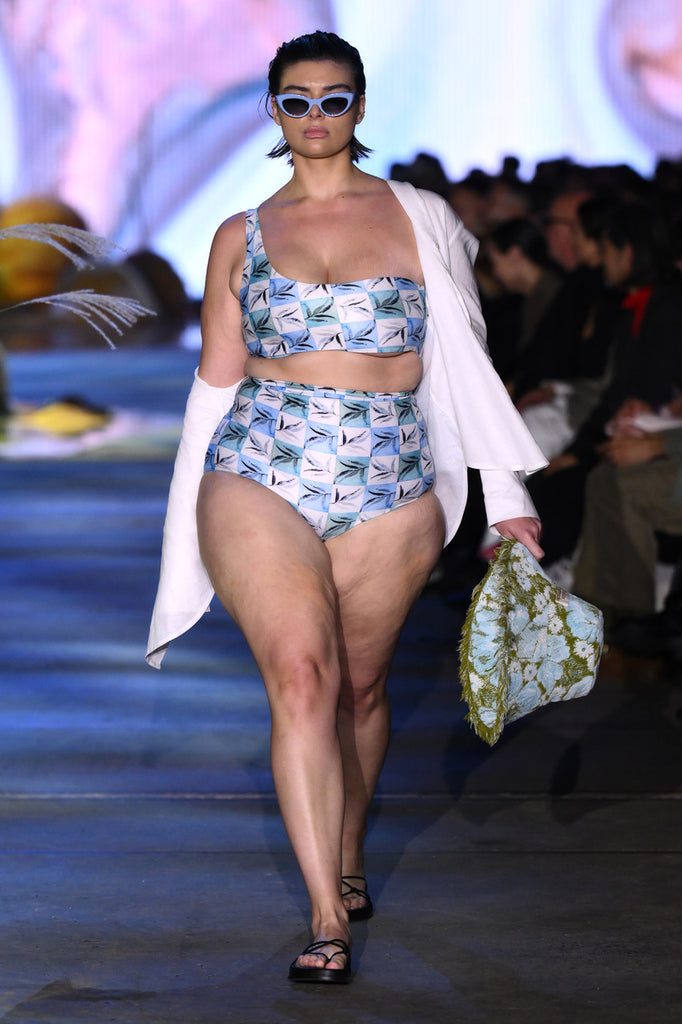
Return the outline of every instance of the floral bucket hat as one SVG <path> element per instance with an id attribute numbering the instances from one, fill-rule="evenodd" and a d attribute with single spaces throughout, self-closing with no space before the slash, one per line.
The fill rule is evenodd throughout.
<path id="1" fill-rule="evenodd" d="M 460 679 L 468 709 L 467 720 L 479 736 L 492 746 L 499 738 L 505 725 L 548 703 L 585 696 L 594 685 L 603 645 L 603 614 L 598 608 L 562 589 L 549 577 L 521 542 L 505 540 L 500 546 L 483 579 L 474 591 L 463 628 L 460 646 Z"/>

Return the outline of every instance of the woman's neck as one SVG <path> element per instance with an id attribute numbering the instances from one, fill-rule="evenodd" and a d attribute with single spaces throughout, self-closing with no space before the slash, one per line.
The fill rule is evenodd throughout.
<path id="1" fill-rule="evenodd" d="M 280 192 L 280 197 L 288 202 L 307 200 L 327 202 L 339 198 L 345 194 L 361 191 L 363 183 L 367 184 L 372 178 L 357 168 L 349 160 L 345 152 L 336 157 L 320 160 L 298 159 L 294 156 L 294 172 L 292 177 Z"/>

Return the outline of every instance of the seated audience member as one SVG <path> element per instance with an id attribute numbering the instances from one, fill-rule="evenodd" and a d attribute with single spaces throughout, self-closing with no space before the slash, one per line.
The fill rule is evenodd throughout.
<path id="1" fill-rule="evenodd" d="M 517 338 L 507 340 L 513 351 L 513 370 L 504 379 L 515 402 L 526 391 L 543 379 L 563 376 L 566 369 L 563 361 L 565 352 L 554 345 L 554 335 L 551 325 L 553 305 L 561 289 L 562 277 L 550 262 L 542 231 L 529 219 L 516 218 L 499 225 L 491 232 L 486 246 L 494 275 L 507 291 L 522 296 Z"/>
<path id="2" fill-rule="evenodd" d="M 608 626 L 613 627 L 613 639 L 617 644 L 619 621 L 630 617 L 649 620 L 655 612 L 656 584 L 655 572 L 659 556 L 656 531 L 682 535 L 682 426 L 657 433 L 646 433 L 636 427 L 638 413 L 649 411 L 642 403 L 628 403 L 612 425 L 611 436 L 601 446 L 602 461 L 590 473 L 587 479 L 583 525 L 575 571 L 574 589 L 583 597 L 602 608 Z M 682 639 L 682 578 L 672 587 L 662 624 L 676 625 Z M 623 626 L 621 631 L 626 640 L 638 633 L 637 627 Z M 678 399 L 671 407 L 671 412 L 682 411 L 682 402 Z"/>
<path id="3" fill-rule="evenodd" d="M 516 178 L 501 175 L 492 180 L 488 196 L 488 202 L 486 212 L 486 222 L 488 234 L 498 225 L 508 221 L 520 218 L 529 218 L 533 212 L 533 196 L 531 186 Z"/>
<path id="4" fill-rule="evenodd" d="M 567 273 L 577 269 L 580 261 L 576 243 L 577 212 L 582 202 L 590 197 L 590 193 L 584 190 L 570 190 L 560 192 L 553 197 L 546 210 L 543 219 L 548 250 L 551 259 Z"/>
<path id="5" fill-rule="evenodd" d="M 521 301 L 520 295 L 507 291 L 494 276 L 485 242 L 490 229 L 491 218 L 494 219 L 495 196 L 500 197 L 496 187 L 496 179 L 479 170 L 474 170 L 464 179 L 452 185 L 449 196 L 449 202 L 468 230 L 484 243 L 479 248 L 475 271 L 484 318 L 486 323 L 488 348 L 495 368 L 503 380 L 513 373 L 516 340 L 519 332 L 519 320 Z"/>
<path id="6" fill-rule="evenodd" d="M 575 356 L 575 340 L 581 336 L 590 312 L 601 290 L 601 275 L 585 264 L 580 253 L 578 235 L 580 224 L 578 212 L 582 204 L 592 196 L 586 188 L 566 188 L 556 192 L 547 204 L 541 219 L 543 224 L 550 259 L 563 271 L 565 276 L 554 319 L 551 327 L 554 332 L 554 346 L 559 347 L 568 346 Z"/>
<path id="7" fill-rule="evenodd" d="M 488 217 L 492 179 L 484 172 L 480 170 L 474 170 L 468 174 L 466 178 L 452 184 L 448 196 L 449 203 L 461 219 L 465 227 L 480 240 L 487 233 Z"/>
<path id="8" fill-rule="evenodd" d="M 567 156 L 540 161 L 536 165 L 533 181 L 534 187 L 550 198 L 564 193 L 586 191 L 591 190 L 593 169 L 577 163 Z"/>
<path id="9" fill-rule="evenodd" d="M 604 274 L 608 285 L 622 290 L 621 310 L 615 323 L 609 381 L 598 403 L 581 427 L 575 439 L 566 450 L 552 459 L 546 469 L 529 479 L 528 486 L 543 521 L 543 545 L 548 565 L 574 551 L 581 528 L 585 484 L 588 473 L 600 461 L 602 444 L 608 439 L 607 427 L 629 400 L 636 399 L 655 409 L 667 404 L 682 390 L 682 291 L 678 273 L 672 262 L 667 238 L 662 223 L 651 209 L 639 204 L 621 204 L 610 213 L 603 235 Z"/>
<path id="10" fill-rule="evenodd" d="M 564 377 L 576 378 L 585 375 L 580 348 L 580 339 L 589 332 L 590 319 L 602 294 L 604 286 L 600 265 L 601 261 L 600 244 L 597 240 L 605 211 L 603 207 L 604 201 L 593 199 L 587 190 L 573 190 L 560 192 L 550 201 L 542 218 L 549 259 L 564 272 L 563 284 L 553 307 L 553 317 L 546 326 L 552 335 L 543 342 L 546 348 L 563 351 L 563 358 L 554 360 L 565 367 Z M 542 378 L 539 366 L 525 384 L 524 391 L 530 390 L 532 376 L 538 381 Z M 587 245 L 586 229 L 590 232 L 591 245 Z"/>
<path id="11" fill-rule="evenodd" d="M 513 395 L 517 376 L 541 366 L 540 373 L 559 375 L 563 369 L 562 352 L 552 347 L 553 333 L 551 327 L 543 328 L 544 321 L 561 286 L 561 274 L 550 264 L 543 233 L 531 220 L 516 217 L 494 228 L 484 247 L 493 274 L 505 292 L 498 298 L 482 293 L 482 304 L 488 328 L 488 344 L 492 360 Z M 443 563 L 448 580 L 467 578 L 467 574 L 480 577 L 482 564 L 477 554 L 486 526 L 478 473 L 470 473 L 467 506 L 457 535 L 451 549 L 445 552 Z M 518 297 L 518 303 L 509 304 L 508 296 Z M 545 349 L 539 341 L 551 343 Z"/>
<path id="12" fill-rule="evenodd" d="M 560 379 L 547 378 L 535 387 L 526 388 L 516 404 L 545 455 L 550 459 L 568 445 L 598 400 L 606 382 L 607 363 L 614 333 L 614 322 L 619 313 L 621 296 L 617 290 L 606 286 L 603 275 L 601 238 L 608 215 L 615 205 L 611 199 L 593 197 L 584 201 L 578 208 L 575 232 L 575 242 L 580 266 L 567 276 L 553 304 L 554 316 L 548 325 L 551 335 L 547 340 L 547 345 L 562 346 L 564 350 L 564 377 Z"/>

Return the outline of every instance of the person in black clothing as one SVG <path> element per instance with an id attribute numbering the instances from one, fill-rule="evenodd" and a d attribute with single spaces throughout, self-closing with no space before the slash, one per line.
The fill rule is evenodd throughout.
<path id="1" fill-rule="evenodd" d="M 554 369 L 552 345 L 546 343 L 549 334 L 543 329 L 544 322 L 561 288 L 562 282 L 561 272 L 550 260 L 544 235 L 537 225 L 527 218 L 514 218 L 498 225 L 490 234 L 486 248 L 494 275 L 507 291 L 522 297 L 515 337 L 508 337 L 507 344 L 514 355 L 509 362 L 509 374 L 502 377 L 515 402 L 521 390 L 525 389 L 525 378 L 532 366 L 544 377 L 544 371 Z"/>
<path id="2" fill-rule="evenodd" d="M 491 234 L 488 245 L 493 271 L 508 291 L 523 295 L 512 371 L 503 378 L 519 410 L 538 401 L 547 400 L 547 393 L 538 391 L 546 381 L 571 380 L 603 373 L 604 359 L 595 361 L 596 352 L 589 343 L 581 344 L 590 317 L 604 290 L 602 275 L 598 267 L 581 264 L 567 274 L 551 261 L 543 232 L 530 220 L 517 218 L 499 225 Z"/>
<path id="3" fill-rule="evenodd" d="M 535 412 L 525 416 L 527 424 L 549 459 L 568 444 L 596 404 L 605 386 L 608 361 L 614 334 L 614 321 L 619 315 L 622 296 L 619 290 L 608 286 L 603 277 L 602 235 L 609 215 L 616 205 L 615 200 L 602 197 L 590 197 L 582 202 L 576 213 L 575 244 L 579 265 L 567 275 L 544 323 L 547 332 L 546 343 L 550 349 L 564 348 L 556 363 L 564 369 L 564 377 L 540 379 L 540 372 L 531 363 L 526 374 L 526 381 L 539 380 L 535 387 L 521 385 L 516 407 L 523 413 L 534 408 L 540 413 L 543 438 L 538 437 L 534 432 Z M 560 415 L 555 402 L 565 395 L 561 403 L 562 421 L 548 420 L 541 407 L 555 404 L 555 417 Z M 550 433 L 554 422 L 556 437 Z"/>
<path id="4" fill-rule="evenodd" d="M 613 334 L 614 311 L 620 304 L 620 295 L 604 278 L 602 239 L 608 220 L 617 204 L 612 199 L 594 196 L 584 200 L 578 208 L 576 216 L 575 239 L 579 265 L 567 278 L 562 299 L 564 308 L 575 325 L 571 343 L 572 350 L 569 379 L 598 379 L 605 373 Z"/>
<path id="5" fill-rule="evenodd" d="M 606 293 L 601 266 L 601 233 L 607 212 L 613 208 L 613 202 L 589 197 L 578 207 L 576 241 L 579 265 L 565 273 L 550 259 L 545 233 L 528 218 L 512 218 L 493 229 L 485 246 L 495 278 L 506 288 L 507 298 L 515 297 L 520 304 L 502 321 L 499 316 L 500 299 L 484 305 L 488 326 L 491 358 L 522 414 L 532 406 L 554 402 L 556 383 L 569 384 L 571 393 L 558 416 L 564 417 L 554 436 L 550 436 L 557 419 L 542 417 L 538 434 L 536 420 L 527 419 L 526 423 L 548 458 L 561 449 L 593 408 L 602 389 L 608 350 L 611 344 L 614 301 Z M 485 531 L 485 516 L 480 484 L 472 473 L 465 513 L 456 539 L 443 554 L 444 589 L 454 594 L 466 589 L 467 580 L 480 578 L 482 564 L 478 554 Z M 491 318 L 491 305 L 496 314 Z"/>
<path id="6" fill-rule="evenodd" d="M 682 389 L 682 289 L 677 271 L 674 267 L 664 226 L 653 210 L 641 204 L 619 204 L 608 217 L 603 234 L 604 272 L 607 284 L 622 290 L 621 308 L 615 324 L 609 381 L 598 403 L 581 427 L 574 441 L 566 450 L 551 460 L 547 468 L 528 481 L 529 490 L 544 523 L 543 540 L 548 565 L 573 553 L 580 534 L 587 474 L 600 460 L 600 445 L 606 441 L 610 423 L 628 400 L 636 399 L 655 409 L 670 402 Z"/>

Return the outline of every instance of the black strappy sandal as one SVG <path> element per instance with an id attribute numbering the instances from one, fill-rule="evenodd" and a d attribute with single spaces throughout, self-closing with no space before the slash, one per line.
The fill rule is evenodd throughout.
<path id="1" fill-rule="evenodd" d="M 317 982 L 341 984 L 347 984 L 351 978 L 350 949 L 347 943 L 340 939 L 316 941 L 306 947 L 299 956 L 311 955 L 319 955 L 324 957 L 327 964 L 337 956 L 342 955 L 346 957 L 344 967 L 337 969 L 325 967 L 299 967 L 295 959 L 290 966 L 288 976 L 290 980 L 301 982 Z M 329 946 L 339 946 L 338 950 L 330 955 L 321 952 L 323 948 Z"/>
<path id="2" fill-rule="evenodd" d="M 364 899 L 365 903 L 358 907 L 347 910 L 349 921 L 359 921 L 366 920 L 372 917 L 374 912 L 373 902 L 366 888 L 367 884 L 365 876 L 352 876 L 342 876 L 341 880 L 342 886 L 341 894 L 343 898 L 354 896 L 360 897 Z M 364 883 L 365 888 L 353 886 L 348 880 L 350 879 L 359 880 Z"/>

